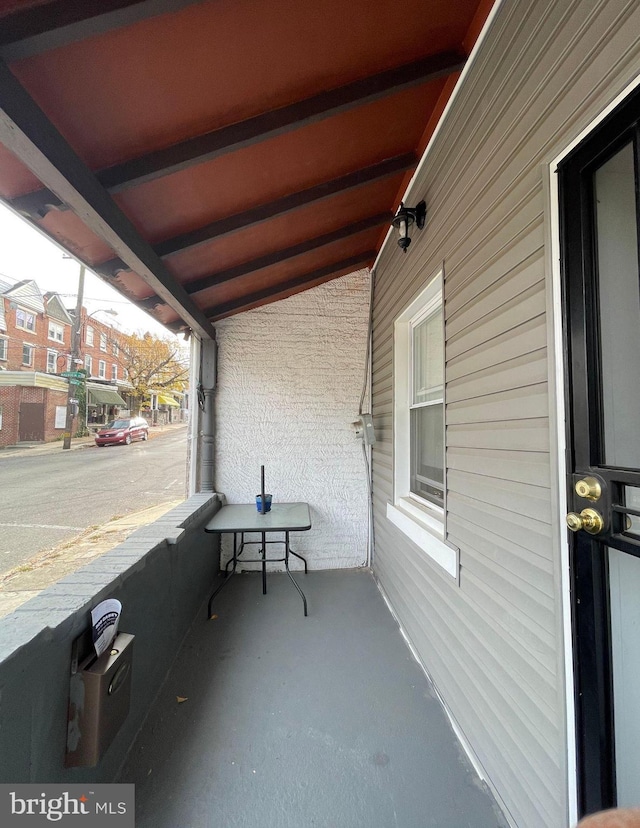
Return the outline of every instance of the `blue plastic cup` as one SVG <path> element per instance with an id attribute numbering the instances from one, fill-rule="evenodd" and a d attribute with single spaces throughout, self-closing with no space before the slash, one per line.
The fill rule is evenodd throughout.
<path id="1" fill-rule="evenodd" d="M 265 494 L 265 513 L 270 511 L 272 502 L 272 494 Z M 258 512 L 262 514 L 262 498 L 260 494 L 256 496 L 256 507 Z"/>

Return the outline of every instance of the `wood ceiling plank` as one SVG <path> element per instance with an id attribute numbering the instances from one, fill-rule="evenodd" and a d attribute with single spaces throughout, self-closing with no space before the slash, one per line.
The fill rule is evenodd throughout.
<path id="1" fill-rule="evenodd" d="M 89 229 L 105 241 L 119 256 L 129 269 L 135 272 L 191 327 L 206 338 L 215 338 L 215 333 L 207 318 L 183 288 L 179 285 L 149 244 L 140 236 L 133 225 L 13 75 L 4 62 L 0 60 L 0 99 L 3 103 L 0 113 L 0 141 L 45 184 L 73 209 Z"/>

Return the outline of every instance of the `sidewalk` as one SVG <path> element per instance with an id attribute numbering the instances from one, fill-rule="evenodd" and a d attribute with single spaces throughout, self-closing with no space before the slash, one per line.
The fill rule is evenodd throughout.
<path id="1" fill-rule="evenodd" d="M 26 454 L 33 456 L 64 451 L 61 439 L 46 443 L 38 442 L 26 443 L 0 448 L 0 458 L 20 456 Z M 187 423 L 174 423 L 165 425 L 149 426 L 149 440 L 168 432 L 187 428 Z M 94 434 L 86 437 L 72 438 L 70 450 L 73 450 L 96 447 Z"/>
<path id="2" fill-rule="evenodd" d="M 61 578 L 83 567 L 99 556 L 121 543 L 136 529 L 154 522 L 171 509 L 184 501 L 180 499 L 166 502 L 110 521 L 99 527 L 91 527 L 74 538 L 36 556 L 29 561 L 0 576 L 0 617 L 4 617 L 47 587 Z"/>

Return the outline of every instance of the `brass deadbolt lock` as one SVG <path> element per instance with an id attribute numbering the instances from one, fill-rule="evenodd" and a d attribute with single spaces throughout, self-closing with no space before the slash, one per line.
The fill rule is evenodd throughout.
<path id="1" fill-rule="evenodd" d="M 568 527 L 571 531 L 576 532 L 583 530 L 593 535 L 598 534 L 604 529 L 604 520 L 601 514 L 595 510 L 590 508 L 585 508 L 580 514 L 573 512 L 568 513 L 566 517 L 566 522 Z"/>
<path id="2" fill-rule="evenodd" d="M 596 501 L 601 497 L 602 489 L 599 481 L 593 477 L 586 477 L 576 482 L 575 486 L 575 490 L 578 496 L 585 499 Z"/>

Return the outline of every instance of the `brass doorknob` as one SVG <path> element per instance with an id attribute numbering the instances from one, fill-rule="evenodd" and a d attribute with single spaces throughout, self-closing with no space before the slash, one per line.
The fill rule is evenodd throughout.
<path id="1" fill-rule="evenodd" d="M 599 499 L 602 493 L 601 483 L 596 478 L 588 476 L 576 482 L 575 486 L 575 490 L 579 497 L 595 501 Z"/>
<path id="2" fill-rule="evenodd" d="M 601 514 L 595 510 L 590 508 L 585 508 L 581 513 L 569 512 L 566 517 L 566 522 L 569 529 L 574 532 L 582 530 L 594 535 L 600 533 L 604 528 L 604 520 Z"/>

